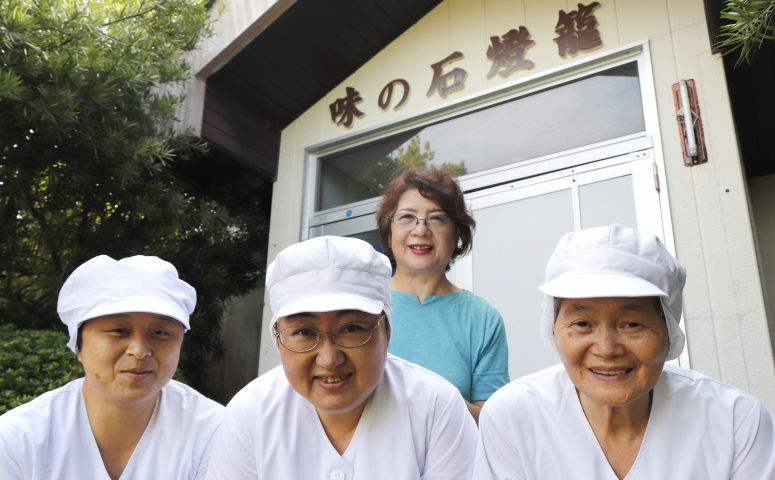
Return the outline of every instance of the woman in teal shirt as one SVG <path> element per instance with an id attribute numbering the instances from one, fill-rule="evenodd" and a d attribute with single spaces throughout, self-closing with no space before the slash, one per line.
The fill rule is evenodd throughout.
<path id="1" fill-rule="evenodd" d="M 450 173 L 435 169 L 408 169 L 395 178 L 386 189 L 383 201 L 377 213 L 380 240 L 395 269 L 391 284 L 394 329 L 389 348 L 390 352 L 427 368 L 443 376 L 459 389 L 475 419 L 485 400 L 508 381 L 508 353 L 503 319 L 497 310 L 484 299 L 457 287 L 447 279 L 446 273 L 455 259 L 467 253 L 471 247 L 475 221 L 467 211 L 461 189 Z"/>

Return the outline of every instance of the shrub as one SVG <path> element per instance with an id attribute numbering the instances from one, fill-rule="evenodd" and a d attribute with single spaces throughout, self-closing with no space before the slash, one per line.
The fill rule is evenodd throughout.
<path id="1" fill-rule="evenodd" d="M 45 330 L 15 329 L 12 325 L 0 325 L 0 415 L 13 408 L 29 401 L 47 391 L 55 389 L 78 377 L 83 376 L 83 370 L 74 353 L 67 348 L 68 335 L 63 331 Z M 172 377 L 179 382 L 187 383 L 186 379 L 179 368 Z"/>
<path id="2" fill-rule="evenodd" d="M 79 375 L 80 365 L 75 355 L 66 346 L 69 337 L 63 331 L 17 329 L 10 325 L 2 325 L 0 329 L 0 414 L 17 406 L 27 402 L 47 391 L 60 387 Z"/>

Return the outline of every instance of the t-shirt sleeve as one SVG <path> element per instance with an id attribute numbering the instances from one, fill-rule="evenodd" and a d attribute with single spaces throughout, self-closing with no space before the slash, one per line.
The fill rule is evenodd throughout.
<path id="1" fill-rule="evenodd" d="M 470 479 L 476 445 L 476 425 L 465 404 L 459 392 L 450 386 L 448 391 L 439 397 L 435 409 L 431 431 L 427 434 L 428 444 L 421 480 L 443 480 Z"/>
<path id="2" fill-rule="evenodd" d="M 775 425 L 772 416 L 759 401 L 753 401 L 753 408 L 745 408 L 743 412 L 738 412 L 747 402 L 741 402 L 735 406 L 735 416 L 741 413 L 743 418 L 735 428 L 734 441 L 735 455 L 732 474 L 731 478 L 736 480 L 751 479 L 775 479 Z"/>
<path id="3" fill-rule="evenodd" d="M 257 462 L 253 437 L 249 431 L 255 427 L 255 422 L 247 418 L 243 418 L 241 404 L 228 405 L 223 417 L 223 421 L 215 437 L 215 443 L 213 447 L 206 476 L 207 480 L 223 480 L 260 479 L 256 466 Z"/>
<path id="4" fill-rule="evenodd" d="M 486 321 L 482 323 L 485 329 L 483 336 L 484 340 L 479 357 L 473 371 L 471 401 L 487 400 L 494 392 L 509 382 L 508 365 L 508 349 L 503 318 L 495 308 L 489 305 L 486 311 Z"/>

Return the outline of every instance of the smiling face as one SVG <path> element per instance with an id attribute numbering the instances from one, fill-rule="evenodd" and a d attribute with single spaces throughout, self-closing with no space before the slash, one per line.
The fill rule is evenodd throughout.
<path id="1" fill-rule="evenodd" d="M 282 346 L 279 347 L 285 375 L 293 388 L 314 405 L 321 419 L 325 423 L 330 416 L 349 416 L 357 421 L 368 399 L 375 389 L 383 373 L 386 360 L 388 343 L 385 326 L 374 329 L 370 340 L 364 345 L 354 348 L 341 347 L 332 342 L 330 336 L 325 334 L 316 348 L 308 352 L 293 352 Z M 277 324 L 278 331 L 290 327 L 314 330 L 320 332 L 340 331 L 345 323 L 364 321 L 374 325 L 379 321 L 380 316 L 352 310 L 302 313 L 280 318 Z"/>
<path id="2" fill-rule="evenodd" d="M 81 328 L 82 342 L 77 355 L 85 370 L 84 396 L 124 406 L 146 405 L 150 402 L 154 402 L 159 391 L 173 376 L 177 367 L 184 334 L 184 326 L 176 320 L 162 315 L 135 312 L 101 316 L 86 321 Z"/>
<path id="3" fill-rule="evenodd" d="M 396 262 L 397 273 L 403 273 L 424 274 L 436 276 L 443 275 L 454 251 L 456 240 L 454 223 L 450 221 L 445 227 L 430 229 L 422 221 L 407 230 L 391 222 L 390 246 Z M 417 189 L 411 189 L 402 194 L 396 206 L 396 210 L 393 216 L 397 217 L 403 213 L 410 213 L 422 219 L 434 214 L 446 214 L 435 201 L 421 195 Z"/>
<path id="4" fill-rule="evenodd" d="M 578 391 L 583 406 L 589 400 L 608 406 L 619 407 L 649 400 L 648 393 L 653 389 L 662 371 L 668 349 L 667 329 L 656 298 L 652 297 L 629 298 L 617 297 L 610 298 L 562 299 L 554 328 L 554 335 L 557 348 L 568 375 Z"/>

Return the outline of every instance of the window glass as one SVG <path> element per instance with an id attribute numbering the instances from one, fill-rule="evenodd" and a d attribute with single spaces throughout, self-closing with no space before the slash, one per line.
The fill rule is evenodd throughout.
<path id="1" fill-rule="evenodd" d="M 396 172 L 408 166 L 445 166 L 458 176 L 518 162 L 642 131 L 645 127 L 637 67 L 633 62 L 546 90 L 531 94 L 494 106 L 413 130 L 357 149 L 341 152 L 322 158 L 315 208 L 317 212 L 381 195 L 384 188 Z"/>

